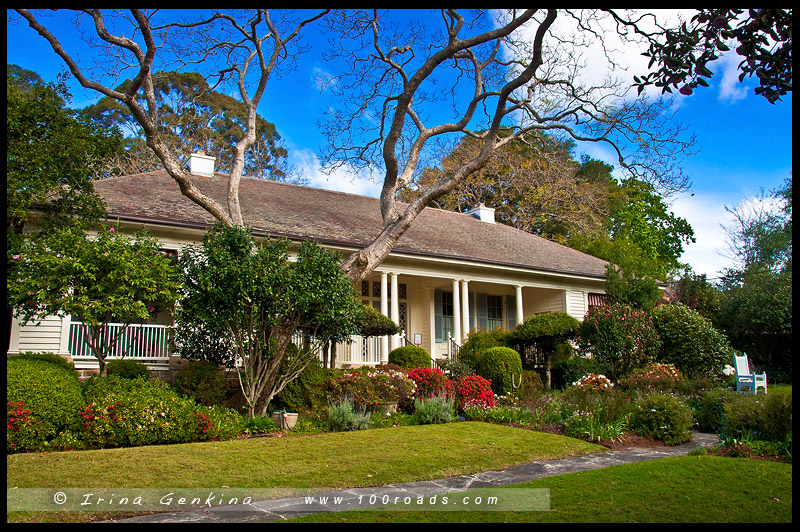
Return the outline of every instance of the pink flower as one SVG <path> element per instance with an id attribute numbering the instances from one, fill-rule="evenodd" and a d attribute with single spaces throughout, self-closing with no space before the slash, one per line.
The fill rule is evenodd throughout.
<path id="1" fill-rule="evenodd" d="M 114 233 L 115 231 L 115 230 L 113 227 L 109 229 L 109 232 Z"/>

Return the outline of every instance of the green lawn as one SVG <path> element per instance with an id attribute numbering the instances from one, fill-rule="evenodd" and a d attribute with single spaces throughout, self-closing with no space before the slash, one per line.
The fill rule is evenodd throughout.
<path id="1" fill-rule="evenodd" d="M 370 511 L 323 514 L 293 520 L 299 522 L 428 522 L 591 523 L 644 523 L 651 522 L 674 523 L 792 522 L 792 465 L 783 463 L 707 456 L 686 456 L 611 467 L 595 470 L 550 477 L 495 490 L 495 495 L 504 489 L 545 488 L 550 490 L 550 511 L 530 512 L 455 511 Z M 460 501 L 460 495 L 451 495 L 450 501 Z"/>
<path id="2" fill-rule="evenodd" d="M 382 486 L 391 483 L 435 479 L 501 469 L 524 462 L 604 452 L 605 448 L 575 439 L 499 425 L 473 422 L 438 425 L 411 426 L 344 433 L 332 433 L 160 446 L 35 454 L 7 455 L 7 488 L 213 488 L 223 486 L 234 488 L 311 488 L 325 490 L 352 487 Z M 20 514 L 9 514 L 9 520 L 84 520 L 87 516 L 62 512 L 55 516 Z"/>

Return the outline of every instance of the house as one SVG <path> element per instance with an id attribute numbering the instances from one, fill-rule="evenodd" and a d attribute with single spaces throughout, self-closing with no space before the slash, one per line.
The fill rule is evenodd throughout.
<path id="1" fill-rule="evenodd" d="M 405 334 L 389 338 L 354 338 L 354 342 L 336 346 L 336 363 L 340 366 L 372 364 L 388 361 L 388 352 L 405 341 L 421 346 L 435 358 L 447 357 L 475 329 L 513 328 L 526 317 L 546 311 L 563 311 L 581 320 L 590 305 L 599 303 L 604 293 L 606 262 L 531 234 L 494 222 L 494 210 L 482 205 L 465 214 L 425 208 L 380 267 L 356 288 L 363 302 L 375 307 L 401 325 Z M 382 227 L 379 202 L 376 198 L 243 177 L 240 188 L 240 200 L 247 224 L 259 233 L 299 241 L 311 239 L 346 256 L 369 243 Z M 185 245 L 200 242 L 207 228 L 216 223 L 212 216 L 184 196 L 164 170 L 97 181 L 95 188 L 107 204 L 108 219 L 134 231 L 144 226 L 161 241 L 164 250 L 177 252 Z M 96 367 L 96 362 L 82 346 L 82 328 L 68 318 L 51 317 L 33 325 L 13 322 L 9 354 L 27 351 L 49 351 L 71 356 L 78 367 Z M 135 347 L 126 356 L 146 362 L 154 369 L 168 367 L 170 360 L 166 330 L 170 317 L 162 315 L 156 323 L 133 328 Z M 225 204 L 227 176 L 213 172 L 213 158 L 194 154 L 189 164 L 200 190 Z"/>

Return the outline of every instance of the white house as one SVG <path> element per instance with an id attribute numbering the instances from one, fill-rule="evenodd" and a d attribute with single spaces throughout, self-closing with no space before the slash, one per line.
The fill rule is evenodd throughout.
<path id="1" fill-rule="evenodd" d="M 422 346 L 435 358 L 444 357 L 474 329 L 512 328 L 531 314 L 560 310 L 582 320 L 589 306 L 597 302 L 605 290 L 605 261 L 494 221 L 494 209 L 481 206 L 466 214 L 428 208 L 421 213 L 380 267 L 356 288 L 364 302 L 374 306 L 403 327 L 405 337 L 354 339 L 354 343 L 337 345 L 336 365 L 376 364 L 388 360 L 388 351 L 406 341 Z M 294 241 L 312 239 L 344 256 L 368 244 L 382 227 L 379 204 L 376 198 L 248 178 L 241 179 L 240 196 L 245 221 L 257 234 L 284 237 Z M 134 231 L 144 226 L 161 241 L 164 250 L 179 252 L 184 245 L 200 242 L 206 230 L 216 222 L 211 215 L 182 195 L 176 183 L 162 170 L 98 181 L 94 187 L 107 205 L 108 220 Z M 49 351 L 72 356 L 78 367 L 97 367 L 93 358 L 81 347 L 80 328 L 68 318 L 51 317 L 35 324 L 12 323 L 9 355 L 26 351 Z M 155 368 L 168 366 L 170 358 L 165 328 L 170 322 L 166 316 L 155 323 L 134 330 L 136 347 L 126 356 L 144 361 Z M 192 156 L 196 184 L 205 193 L 225 204 L 227 176 L 199 166 L 199 162 L 208 166 L 211 158 Z"/>

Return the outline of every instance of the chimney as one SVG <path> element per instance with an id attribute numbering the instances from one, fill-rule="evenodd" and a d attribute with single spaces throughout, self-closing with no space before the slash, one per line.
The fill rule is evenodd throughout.
<path id="1" fill-rule="evenodd" d="M 477 218 L 483 222 L 490 223 L 495 223 L 495 209 L 490 207 L 485 206 L 482 202 L 478 206 L 466 212 L 466 214 L 471 215 Z"/>
<path id="2" fill-rule="evenodd" d="M 189 169 L 190 173 L 197 175 L 209 177 L 213 177 L 214 175 L 215 162 L 216 158 L 212 156 L 207 156 L 203 151 L 199 151 L 190 155 L 189 164 Z"/>

